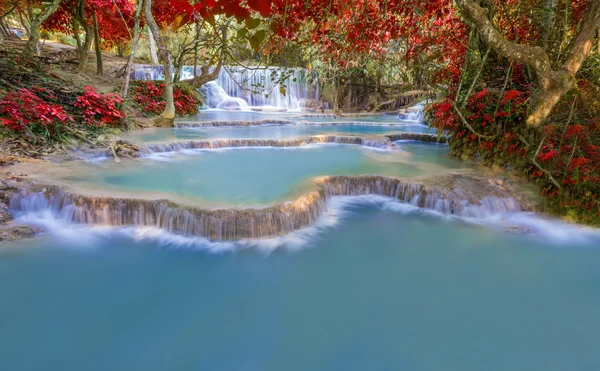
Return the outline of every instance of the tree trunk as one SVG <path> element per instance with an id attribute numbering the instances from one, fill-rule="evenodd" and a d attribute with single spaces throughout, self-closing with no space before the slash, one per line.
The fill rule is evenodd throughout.
<path id="1" fill-rule="evenodd" d="M 22 61 L 27 62 L 35 55 L 40 38 L 40 33 L 39 29 L 42 23 L 57 9 L 60 4 L 62 0 L 53 0 L 42 12 L 35 17 L 31 19 L 30 27 L 30 34 L 26 45 L 23 51 L 22 56 Z"/>
<path id="2" fill-rule="evenodd" d="M 549 56 L 544 49 L 512 42 L 503 37 L 488 17 L 488 10 L 481 7 L 472 0 L 456 0 L 464 18 L 476 28 L 484 42 L 502 56 L 514 61 L 525 64 L 534 70 L 536 74 L 538 88 L 531 98 L 529 115 L 527 119 L 527 126 L 538 127 L 543 124 L 555 105 L 571 88 L 575 87 L 575 76 L 592 48 L 595 30 L 600 22 L 600 0 L 591 0 L 576 33 L 568 45 L 567 58 L 559 70 L 553 70 Z"/>
<path id="3" fill-rule="evenodd" d="M 97 75 L 102 76 L 103 74 L 102 51 L 101 51 L 99 31 L 98 27 L 97 14 L 94 9 L 93 16 L 94 41 L 95 55 L 96 57 Z"/>
<path id="4" fill-rule="evenodd" d="M 544 0 L 543 12 L 540 27 L 540 32 L 542 36 L 542 40 L 541 47 L 547 50 L 549 41 L 555 21 L 556 13 L 556 8 L 559 0 Z"/>
<path id="5" fill-rule="evenodd" d="M 154 37 L 150 28 L 148 28 L 149 44 L 151 63 L 155 65 L 159 63 L 157 53 Z"/>
<path id="6" fill-rule="evenodd" d="M 152 0 L 146 0 L 144 7 L 145 10 L 144 14 L 149 27 L 154 37 L 163 65 L 165 92 L 165 108 L 162 114 L 154 120 L 157 126 L 174 126 L 175 111 L 173 91 L 173 85 L 171 67 L 171 60 L 172 56 L 165 44 L 160 33 L 159 28 L 152 13 Z"/>
<path id="7" fill-rule="evenodd" d="M 79 51 L 79 60 L 78 73 L 86 72 L 85 71 L 90 50 L 91 50 L 92 38 L 92 27 L 86 22 L 85 17 L 85 0 L 78 0 L 75 7 L 73 11 L 74 17 L 84 30 L 84 41 Z"/>
<path id="8" fill-rule="evenodd" d="M 84 41 L 79 52 L 79 59 L 78 72 L 81 73 L 85 72 L 89 55 L 91 48 L 93 38 L 92 35 L 92 28 L 84 21 L 80 20 L 78 21 L 84 30 Z"/>
<path id="9" fill-rule="evenodd" d="M 76 49 L 78 54 L 81 53 L 82 47 L 83 49 L 79 33 L 79 27 L 78 22 L 73 13 L 71 19 L 73 30 L 73 36 L 75 40 L 76 44 Z"/>
<path id="10" fill-rule="evenodd" d="M 125 81 L 121 92 L 121 96 L 126 100 L 128 96 L 129 92 L 129 87 L 134 60 L 135 54 L 140 36 L 140 24 L 141 12 L 143 8 L 144 4 L 144 0 L 139 0 L 134 18 L 134 33 L 132 42 L 131 51 L 128 59 L 127 64 L 125 71 Z"/>

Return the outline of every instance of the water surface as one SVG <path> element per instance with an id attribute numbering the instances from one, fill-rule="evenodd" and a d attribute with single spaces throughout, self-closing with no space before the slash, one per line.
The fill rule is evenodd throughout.
<path id="1" fill-rule="evenodd" d="M 266 111 L 262 112 L 248 111 L 233 111 L 214 109 L 200 111 L 197 115 L 180 117 L 175 120 L 179 122 L 202 121 L 249 121 L 272 120 L 291 120 L 315 122 L 354 122 L 377 123 L 416 123 L 416 120 L 406 120 L 407 117 L 396 115 L 379 114 L 369 115 L 353 115 L 335 116 L 332 114 L 328 114 L 293 112 L 270 112 Z M 419 115 L 409 114 L 409 118 L 416 119 Z"/>
<path id="2" fill-rule="evenodd" d="M 398 151 L 383 151 L 349 145 L 324 144 L 293 148 L 240 148 L 212 150 L 185 151 L 181 153 L 155 154 L 152 158 L 125 161 L 120 164 L 109 161 L 92 164 L 65 164 L 66 180 L 71 184 L 82 184 L 96 189 L 126 191 L 134 195 L 138 192 L 158 192 L 181 198 L 193 198 L 210 204 L 227 205 L 262 205 L 281 200 L 292 200 L 314 188 L 313 177 L 331 175 L 368 175 L 372 174 L 398 176 L 432 175 L 450 168 L 447 163 L 452 163 L 453 168 L 465 167 L 461 162 L 443 158 L 441 152 L 448 147 L 428 145 L 436 150 L 439 156 L 423 156 L 428 151 L 416 145 L 415 160 L 410 152 Z"/>
<path id="3" fill-rule="evenodd" d="M 381 135 L 400 132 L 434 133 L 425 126 L 416 124 L 408 124 L 404 126 L 351 125 L 308 125 L 298 124 L 296 125 L 280 125 L 236 127 L 182 128 L 151 128 L 129 132 L 122 135 L 122 139 L 140 143 L 151 142 L 157 142 L 161 143 L 175 141 L 221 139 L 286 139 L 309 136 L 330 134 L 337 135 Z"/>
<path id="4" fill-rule="evenodd" d="M 63 228 L 55 234 L 0 250 L 0 329 L 0 366 L 6 370 L 93 371 L 116 370 L 251 370 L 264 371 L 296 370 L 529 371 L 597 370 L 600 366 L 597 338 L 600 331 L 600 278 L 598 241 L 565 237 L 560 243 L 543 236 L 519 236 L 420 215 L 406 215 L 373 207 L 355 206 L 334 226 L 311 238 L 300 250 L 282 248 L 266 254 L 269 244 L 235 252 L 210 252 L 214 245 L 143 231 Z"/>

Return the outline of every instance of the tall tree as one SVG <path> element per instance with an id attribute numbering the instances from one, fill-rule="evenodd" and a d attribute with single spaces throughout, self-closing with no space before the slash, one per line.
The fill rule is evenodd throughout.
<path id="1" fill-rule="evenodd" d="M 99 34 L 99 30 L 97 12 L 96 10 L 93 10 L 92 17 L 93 22 L 94 38 L 94 46 L 96 59 L 97 73 L 99 76 L 103 75 L 102 55 L 100 35 Z"/>
<path id="2" fill-rule="evenodd" d="M 167 47 L 160 32 L 159 27 L 154 17 L 152 9 L 152 0 L 145 0 L 144 9 L 144 14 L 148 25 L 158 48 L 158 52 L 163 64 L 164 77 L 165 81 L 165 108 L 162 114 L 155 119 L 155 123 L 159 126 L 174 126 L 175 111 L 173 85 L 172 66 L 172 56 L 171 52 Z"/>
<path id="3" fill-rule="evenodd" d="M 544 123 L 554 107 L 567 92 L 575 87 L 576 81 L 575 76 L 581 67 L 585 59 L 592 49 L 596 29 L 600 23 L 600 0 L 591 0 L 586 10 L 579 26 L 567 47 L 565 60 L 555 68 L 547 51 L 540 47 L 521 44 L 509 40 L 501 34 L 490 19 L 488 15 L 489 11 L 472 0 L 455 0 L 465 19 L 473 25 L 484 42 L 502 56 L 516 62 L 523 63 L 535 71 L 537 83 L 537 91 L 531 96 L 530 110 L 527 120 L 527 126 L 538 127 Z"/>
<path id="4" fill-rule="evenodd" d="M 134 61 L 135 54 L 139 40 L 140 36 L 140 27 L 141 29 L 140 21 L 142 10 L 144 6 L 144 0 L 140 0 L 137 5 L 137 9 L 134 18 L 134 33 L 131 48 L 130 55 L 129 55 L 125 71 L 125 81 L 121 92 L 121 96 L 126 100 L 128 96 L 129 92 L 129 87 L 131 76 L 132 69 Z"/>

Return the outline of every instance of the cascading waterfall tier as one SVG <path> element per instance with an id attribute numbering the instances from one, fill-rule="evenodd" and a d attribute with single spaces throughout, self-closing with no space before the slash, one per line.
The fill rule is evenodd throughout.
<path id="1" fill-rule="evenodd" d="M 320 178 L 316 181 L 319 189 L 293 202 L 287 202 L 261 208 L 208 209 L 183 205 L 166 200 L 151 200 L 128 198 L 96 197 L 68 192 L 56 186 L 48 186 L 41 192 L 16 195 L 11 200 L 11 208 L 18 213 L 50 212 L 55 216 L 66 221 L 94 225 L 129 226 L 133 225 L 158 227 L 171 232 L 204 237 L 214 240 L 233 240 L 279 236 L 311 225 L 327 212 L 329 199 L 334 196 L 350 196 L 377 195 L 391 197 L 418 207 L 435 210 L 442 213 L 471 217 L 481 217 L 498 213 L 522 211 L 520 203 L 508 193 L 497 188 L 488 180 L 461 175 L 453 175 L 435 178 L 436 185 L 430 186 L 426 183 L 381 176 L 336 176 Z M 457 189 L 459 183 L 463 188 Z"/>
<path id="2" fill-rule="evenodd" d="M 240 127 L 263 126 L 305 125 L 310 126 L 340 126 L 344 125 L 361 126 L 404 127 L 408 124 L 400 122 L 396 123 L 390 122 L 384 122 L 375 124 L 367 122 L 355 121 L 332 121 L 318 122 L 302 121 L 280 120 L 253 120 L 251 121 L 186 121 L 176 122 L 174 126 L 181 128 L 193 128 L 216 127 Z"/>
<path id="3" fill-rule="evenodd" d="M 392 142 L 387 137 L 377 138 L 367 138 L 352 136 L 321 135 L 294 139 L 286 139 L 282 140 L 276 139 L 229 139 L 206 141 L 190 141 L 176 142 L 164 144 L 150 144 L 146 145 L 140 149 L 140 156 L 148 155 L 154 153 L 158 153 L 179 151 L 189 149 L 211 149 L 226 148 L 249 147 L 275 147 L 279 148 L 292 147 L 300 147 L 312 144 L 332 143 L 357 145 L 382 149 L 388 149 L 393 148 Z"/>
<path id="4" fill-rule="evenodd" d="M 380 136 L 371 135 L 367 137 L 355 136 L 322 135 L 289 139 L 232 139 L 180 141 L 165 143 L 154 143 L 137 146 L 127 142 L 129 150 L 125 154 L 117 147 L 116 152 L 119 157 L 143 157 L 158 153 L 164 153 L 195 149 L 212 149 L 254 147 L 273 147 L 278 148 L 306 146 L 312 144 L 323 144 L 327 143 L 355 145 L 386 150 L 393 150 L 398 148 L 392 143 L 401 140 L 409 140 L 430 143 L 434 142 L 441 143 L 446 143 L 447 137 L 421 133 L 399 133 Z M 113 157 L 113 151 L 104 149 L 61 158 L 61 161 L 90 160 L 97 158 Z"/>
<path id="5" fill-rule="evenodd" d="M 315 78 L 312 84 L 309 80 L 313 72 L 298 69 L 288 70 L 276 68 L 252 68 L 226 67 L 221 70 L 217 79 L 206 84 L 204 90 L 208 107 L 230 110 L 247 110 L 254 107 L 260 110 L 287 111 L 300 111 L 306 100 L 318 100 L 318 84 Z M 183 71 L 193 77 L 193 68 L 184 67 Z"/>
<path id="6" fill-rule="evenodd" d="M 240 67 L 226 66 L 221 69 L 216 80 L 206 83 L 201 90 L 205 95 L 207 108 L 230 110 L 287 111 L 299 111 L 306 106 L 307 102 L 319 100 L 319 88 L 315 73 L 311 71 L 300 69 L 285 69 L 274 67 Z M 139 66 L 134 73 L 134 80 L 164 80 L 163 66 Z M 193 66 L 183 66 L 181 72 L 181 80 L 193 79 L 194 74 Z"/>

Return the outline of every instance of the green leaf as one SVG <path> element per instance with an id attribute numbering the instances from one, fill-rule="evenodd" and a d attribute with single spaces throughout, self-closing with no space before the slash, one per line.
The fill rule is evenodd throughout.
<path id="1" fill-rule="evenodd" d="M 285 97 L 286 95 L 286 90 L 284 86 L 280 86 L 279 90 L 281 95 Z"/>
<path id="2" fill-rule="evenodd" d="M 245 24 L 248 30 L 253 29 L 259 26 L 260 24 L 260 19 L 256 18 L 249 18 L 245 20 Z"/>
<path id="3" fill-rule="evenodd" d="M 251 37 L 250 37 L 249 41 L 251 45 L 252 48 L 256 50 L 259 48 L 261 43 L 265 40 L 266 34 L 264 30 L 259 30 Z"/>
<path id="4" fill-rule="evenodd" d="M 247 33 L 247 29 L 243 28 L 237 31 L 237 37 L 240 38 L 246 38 Z"/>

